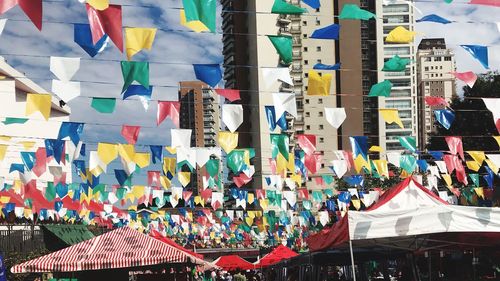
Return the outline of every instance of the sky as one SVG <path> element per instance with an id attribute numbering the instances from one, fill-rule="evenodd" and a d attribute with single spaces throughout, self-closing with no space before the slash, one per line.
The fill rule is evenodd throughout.
<path id="1" fill-rule="evenodd" d="M 89 142 L 126 142 L 120 137 L 121 124 L 142 126 L 138 142 L 138 151 L 148 151 L 147 147 L 140 148 L 140 145 L 170 145 L 170 130 L 173 126 L 169 119 L 156 128 L 156 103 L 152 101 L 146 112 L 138 100 L 121 101 L 120 95 L 123 81 L 120 66 L 120 60 L 126 60 L 126 56 L 111 43 L 105 51 L 91 59 L 73 40 L 73 23 L 88 23 L 85 6 L 76 0 L 44 0 L 44 29 L 40 33 L 17 6 L 0 17 L 9 19 L 3 33 L 0 38 L 0 55 L 4 56 L 9 63 L 46 89 L 51 90 L 51 79 L 56 79 L 49 69 L 50 56 L 81 57 L 81 67 L 74 78 L 75 81 L 82 81 L 82 96 L 69 102 L 72 112 L 70 121 L 86 123 L 82 138 Z M 139 53 L 132 59 L 136 61 L 150 61 L 150 82 L 154 87 L 153 100 L 177 100 L 178 81 L 195 80 L 192 63 L 222 63 L 222 34 L 199 33 L 191 32 L 179 24 L 179 10 L 182 6 L 182 0 L 126 0 L 110 2 L 123 5 L 123 26 L 128 27 L 154 27 L 159 28 L 152 50 Z M 416 30 L 422 33 L 416 40 L 417 44 L 422 37 L 429 38 L 444 37 L 449 47 L 455 50 L 458 72 L 472 71 L 479 73 L 485 72 L 484 68 L 458 45 L 465 44 L 478 44 L 490 46 L 490 67 L 496 70 L 500 64 L 500 33 L 494 22 L 500 22 L 500 8 L 475 6 L 467 4 L 468 0 L 455 0 L 453 4 L 446 4 L 441 0 L 417 0 L 416 5 L 422 14 L 416 13 L 415 19 L 428 14 L 434 13 L 457 23 L 445 25 L 433 23 L 416 23 Z M 90 107 L 91 97 L 117 97 L 116 111 L 112 114 L 100 114 Z M 222 20 L 218 16 L 218 31 Z M 219 4 L 218 15 L 222 12 Z"/>

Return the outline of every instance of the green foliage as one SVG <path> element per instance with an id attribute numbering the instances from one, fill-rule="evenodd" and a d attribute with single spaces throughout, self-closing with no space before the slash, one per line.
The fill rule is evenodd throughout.
<path id="1" fill-rule="evenodd" d="M 246 276 L 243 275 L 239 273 L 233 276 L 234 281 L 245 281 L 247 280 Z"/>

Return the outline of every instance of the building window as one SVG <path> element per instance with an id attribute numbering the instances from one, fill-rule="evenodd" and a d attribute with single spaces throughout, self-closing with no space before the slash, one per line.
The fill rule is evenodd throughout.
<path id="1" fill-rule="evenodd" d="M 445 58 L 444 56 L 444 61 L 452 61 L 452 57 L 450 56 L 446 56 Z"/>
<path id="2" fill-rule="evenodd" d="M 320 12 L 320 8 L 318 8 L 317 7 L 316 12 Z"/>
<path id="3" fill-rule="evenodd" d="M 318 113 L 318 117 L 323 117 L 323 112 L 321 111 L 319 112 Z"/>
<path id="4" fill-rule="evenodd" d="M 321 99 L 318 99 L 318 104 L 323 104 L 323 99 L 319 98 Z"/>
<path id="5" fill-rule="evenodd" d="M 310 130 L 310 125 L 306 125 L 306 130 Z"/>
<path id="6" fill-rule="evenodd" d="M 308 60 L 304 60 L 304 65 L 308 65 Z"/>
<path id="7" fill-rule="evenodd" d="M 305 104 L 309 104 L 309 99 L 305 99 Z"/>
<path id="8" fill-rule="evenodd" d="M 324 138 L 322 137 L 319 138 L 319 143 L 324 143 Z"/>
<path id="9" fill-rule="evenodd" d="M 316 50 L 319 51 L 321 51 L 321 46 L 317 46 Z"/>
<path id="10" fill-rule="evenodd" d="M 323 163 L 321 163 L 321 168 L 324 168 L 325 166 L 325 164 Z"/>
<path id="11" fill-rule="evenodd" d="M 317 26 L 321 25 L 321 23 L 319 19 L 316 19 L 316 24 Z"/>
<path id="12" fill-rule="evenodd" d="M 307 34 L 303 34 L 303 38 L 306 39 L 308 38 L 308 35 Z"/>
<path id="13" fill-rule="evenodd" d="M 319 127 L 319 130 L 323 130 L 324 126 L 321 124 L 317 127 Z"/>
<path id="14" fill-rule="evenodd" d="M 429 71 L 429 67 L 425 67 L 424 69 L 425 71 Z"/>
<path id="15" fill-rule="evenodd" d="M 303 26 L 307 26 L 307 21 L 303 21 L 302 24 L 303 22 Z"/>
<path id="16" fill-rule="evenodd" d="M 310 112 L 305 112 L 305 116 L 308 117 L 310 117 Z"/>
<path id="17" fill-rule="evenodd" d="M 322 60 L 321 59 L 317 59 L 317 63 L 320 64 L 322 63 Z"/>
<path id="18" fill-rule="evenodd" d="M 304 73 L 304 77 L 307 78 L 308 78 L 308 73 Z"/>
<path id="19" fill-rule="evenodd" d="M 442 61 L 442 58 L 440 57 L 436 57 L 435 56 L 434 61 Z"/>
<path id="20" fill-rule="evenodd" d="M 303 49 L 305 53 L 306 52 L 308 51 L 308 47 L 304 47 Z"/>

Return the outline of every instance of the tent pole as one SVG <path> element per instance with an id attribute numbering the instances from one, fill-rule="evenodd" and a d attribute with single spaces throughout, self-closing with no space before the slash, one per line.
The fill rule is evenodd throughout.
<path id="1" fill-rule="evenodd" d="M 356 278 L 355 262 L 354 257 L 353 250 L 352 241 L 353 240 L 349 239 L 349 246 L 350 250 L 351 262 L 353 277 L 353 281 L 357 281 Z"/>

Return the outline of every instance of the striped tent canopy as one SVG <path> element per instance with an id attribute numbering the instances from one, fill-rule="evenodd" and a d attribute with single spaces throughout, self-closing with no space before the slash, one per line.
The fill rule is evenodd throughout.
<path id="1" fill-rule="evenodd" d="M 147 266 L 174 263 L 191 263 L 205 266 L 209 263 L 147 235 L 141 233 L 129 227 L 122 227 L 107 233 L 74 245 L 56 252 L 22 263 L 11 268 L 12 273 L 41 272 L 65 272 L 98 270 Z"/>

